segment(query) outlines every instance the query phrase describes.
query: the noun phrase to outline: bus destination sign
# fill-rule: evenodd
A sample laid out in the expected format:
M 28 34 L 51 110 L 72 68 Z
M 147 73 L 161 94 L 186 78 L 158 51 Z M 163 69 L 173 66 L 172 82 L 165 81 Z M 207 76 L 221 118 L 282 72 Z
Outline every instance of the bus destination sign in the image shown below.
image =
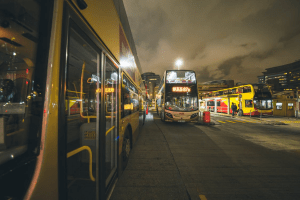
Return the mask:
M 191 88 L 189 87 L 172 87 L 172 92 L 191 92 Z

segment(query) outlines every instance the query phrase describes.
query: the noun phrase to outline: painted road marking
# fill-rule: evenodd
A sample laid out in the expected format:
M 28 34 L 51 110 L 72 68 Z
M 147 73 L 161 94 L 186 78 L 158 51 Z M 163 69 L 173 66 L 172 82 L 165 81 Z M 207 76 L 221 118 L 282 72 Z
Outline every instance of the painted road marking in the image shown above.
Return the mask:
M 222 121 L 221 121 L 217 121 L 221 123 L 227 123 Z
M 231 121 L 227 120 L 226 119 L 227 122 L 236 123 L 236 122 Z
M 204 196 L 206 195 L 199 195 L 199 198 L 202 200 L 206 200 L 208 199 Z
M 287 123 L 300 123 L 300 121 L 282 121 L 280 122 Z

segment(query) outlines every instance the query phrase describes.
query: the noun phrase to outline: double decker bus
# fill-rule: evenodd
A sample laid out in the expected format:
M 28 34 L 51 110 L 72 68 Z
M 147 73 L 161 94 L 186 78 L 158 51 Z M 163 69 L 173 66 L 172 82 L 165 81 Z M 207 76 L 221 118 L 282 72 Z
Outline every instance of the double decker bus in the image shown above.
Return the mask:
M 236 104 L 239 112 L 243 115 L 249 115 L 253 116 L 262 115 L 272 115 L 273 113 L 272 98 L 272 94 L 271 90 L 269 86 L 265 84 L 249 84 L 245 85 L 242 85 L 234 87 L 210 92 L 206 93 L 203 99 L 206 103 L 206 110 L 211 112 L 224 113 L 232 113 L 231 106 L 232 103 Z
M 167 70 L 164 74 L 157 93 L 157 112 L 160 117 L 162 121 L 185 122 L 193 121 L 198 120 L 199 111 L 198 106 L 198 94 L 196 76 L 195 72 L 191 70 Z
M 141 69 L 128 23 L 123 1 L 111 0 L 94 1 L 90 0 L 10 0 L 0 2 L 0 143 L 0 199 L 108 199 L 118 178 L 126 167 L 133 144 L 136 140 L 145 117 L 144 106 L 144 90 L 141 77 Z

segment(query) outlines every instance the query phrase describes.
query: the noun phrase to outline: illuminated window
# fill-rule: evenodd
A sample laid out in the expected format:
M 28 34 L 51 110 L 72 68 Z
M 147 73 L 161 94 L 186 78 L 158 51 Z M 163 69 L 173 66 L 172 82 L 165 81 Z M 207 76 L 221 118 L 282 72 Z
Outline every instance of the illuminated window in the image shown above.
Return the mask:
M 276 109 L 278 110 L 282 110 L 282 104 L 283 103 L 279 102 L 277 103 L 276 104 Z

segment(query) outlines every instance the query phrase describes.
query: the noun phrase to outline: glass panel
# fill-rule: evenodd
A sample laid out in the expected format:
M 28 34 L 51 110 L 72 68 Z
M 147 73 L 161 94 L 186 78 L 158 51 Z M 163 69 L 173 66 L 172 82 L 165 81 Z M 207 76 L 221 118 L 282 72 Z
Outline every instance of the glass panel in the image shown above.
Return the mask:
M 245 100 L 245 107 L 253 107 L 252 100 Z
M 292 103 L 288 103 L 288 110 L 293 110 L 294 104 Z
M 39 14 L 40 6 L 36 1 L 11 2 L 9 1 L 1 2 L 0 4 L 1 8 L 0 13 L 1 19 L 0 34 L 1 32 L 0 45 L 0 115 L 0 124 L 2 125 L 0 129 L 0 151 L 1 155 L 0 160 L 0 165 L 12 159 L 11 156 L 19 156 L 25 152 L 27 148 L 29 135 L 28 124 L 29 111 L 28 104 L 31 98 L 30 93 L 30 88 L 32 85 L 32 75 L 36 66 L 37 42 L 28 39 L 24 37 L 24 33 L 33 36 L 37 41 L 38 35 Z M 10 151 L 11 155 L 6 156 L 5 151 Z M 29 30 L 22 28 L 26 25 Z M 35 8 L 35 12 L 31 12 L 33 7 Z M 30 20 L 24 17 L 30 17 Z M 20 19 L 20 21 L 13 20 L 16 19 Z
M 207 101 L 207 106 L 214 106 L 215 104 L 215 102 L 213 101 Z
M 196 83 L 196 79 L 195 72 L 193 71 L 167 71 L 166 82 L 167 83 Z
M 71 29 L 70 31 L 69 50 L 66 89 L 67 89 L 65 102 L 66 106 L 67 138 L 67 152 L 70 152 L 83 146 L 87 146 L 91 149 L 92 155 L 92 173 L 95 178 L 96 176 L 96 159 L 97 155 L 96 150 L 96 123 L 98 123 L 97 116 L 97 112 L 99 112 L 99 93 L 100 75 L 97 71 L 97 63 L 99 63 L 99 55 L 81 36 Z M 85 150 L 72 156 L 67 159 L 68 196 L 69 199 L 95 199 L 96 195 L 96 182 L 91 180 L 89 173 L 89 162 L 90 156 L 87 150 Z
M 251 91 L 251 87 L 249 86 L 247 86 L 243 88 L 243 93 L 250 93 Z
M 165 102 L 166 109 L 174 111 L 193 111 L 198 109 L 197 98 L 198 97 L 184 96 L 166 96 L 166 104 Z
M 38 137 L 41 126 L 41 117 L 44 104 L 42 96 L 45 94 L 44 85 L 46 77 L 41 74 L 36 75 L 38 70 L 40 72 L 47 69 L 42 69 L 43 66 L 37 65 L 37 49 L 40 40 L 39 29 L 40 20 L 41 2 L 32 0 L 14 1 L 0 1 L 0 19 L 1 24 L 0 29 L 0 123 L 0 175 L 2 183 L 0 190 L 0 199 L 22 199 L 32 175 L 29 171 L 33 171 L 35 165 L 31 162 L 17 170 L 6 171 L 21 165 L 33 159 L 34 153 L 38 153 Z M 12 181 L 11 177 L 15 175 L 18 170 L 18 181 Z M 27 180 L 25 185 L 23 180 Z M 20 173 L 26 170 L 26 173 Z
M 272 107 L 272 100 L 254 100 L 254 107 L 258 109 L 271 109 Z
M 282 110 L 282 103 L 280 102 L 278 103 L 276 103 L 276 109 L 278 110 Z
M 117 168 L 117 135 L 118 137 L 117 128 L 117 115 L 118 83 L 118 71 L 113 67 L 113 63 L 106 57 L 106 68 L 105 89 L 106 121 L 106 151 L 105 155 L 106 171 L 106 185 L 108 184 Z

